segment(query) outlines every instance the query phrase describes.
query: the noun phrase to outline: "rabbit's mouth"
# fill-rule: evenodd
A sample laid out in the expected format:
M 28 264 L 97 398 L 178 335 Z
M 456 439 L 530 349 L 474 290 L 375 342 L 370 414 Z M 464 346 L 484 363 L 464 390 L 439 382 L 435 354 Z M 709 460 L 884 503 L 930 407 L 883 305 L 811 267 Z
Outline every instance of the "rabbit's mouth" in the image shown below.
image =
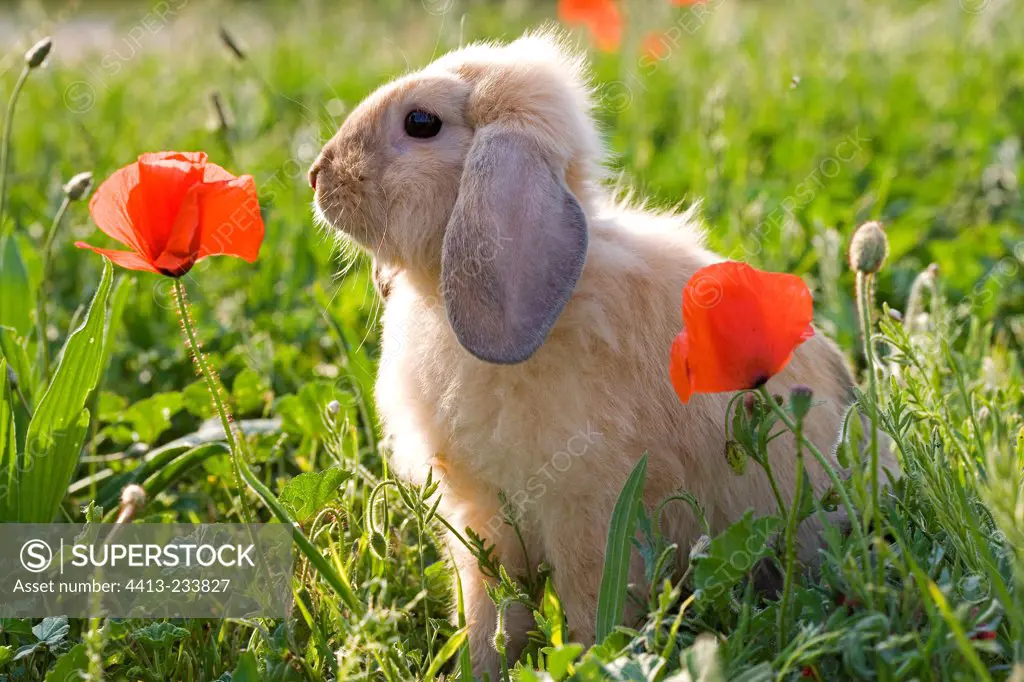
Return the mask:
M 372 208 L 374 204 L 373 197 L 367 195 L 373 193 L 373 186 L 363 176 L 341 177 L 332 168 L 317 169 L 316 176 L 315 198 L 313 204 L 316 222 L 348 236 L 369 251 L 374 251 L 380 246 L 374 227 L 377 223 Z

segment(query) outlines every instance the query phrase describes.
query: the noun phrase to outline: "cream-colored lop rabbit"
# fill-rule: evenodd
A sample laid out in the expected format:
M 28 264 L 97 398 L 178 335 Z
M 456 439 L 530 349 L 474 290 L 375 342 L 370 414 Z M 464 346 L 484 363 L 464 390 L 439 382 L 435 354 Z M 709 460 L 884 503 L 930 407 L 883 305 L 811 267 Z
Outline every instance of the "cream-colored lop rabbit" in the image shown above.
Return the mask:
M 615 204 L 602 182 L 602 146 L 591 115 L 592 101 L 583 60 L 556 34 L 544 31 L 505 45 L 476 43 L 379 88 L 353 111 L 309 171 L 320 216 L 371 252 L 387 283 L 376 399 L 394 470 L 411 481 L 422 481 L 431 467 L 443 480 L 441 512 L 457 528 L 471 527 L 496 546 L 496 554 L 511 573 L 547 562 L 576 640 L 592 643 L 609 517 L 626 477 L 645 451 L 650 457 L 645 497 L 649 506 L 681 488 L 696 494 L 716 532 L 752 508 L 762 514 L 777 511 L 767 478 L 756 466 L 737 477 L 725 458 L 725 413 L 730 394 L 698 395 L 684 406 L 673 391 L 668 374 L 669 347 L 681 327 L 681 291 L 697 268 L 722 260 L 703 246 L 702 232 L 690 215 L 660 215 Z M 777 394 L 798 383 L 812 387 L 815 401 L 805 432 L 824 453 L 831 451 L 844 410 L 851 401 L 852 378 L 839 351 L 819 333 L 799 347 L 785 371 L 767 384 Z M 462 579 L 475 672 L 496 674 L 498 662 L 493 644 L 496 616 L 475 558 L 455 540 L 450 544 Z M 663 520 L 682 557 L 701 530 L 687 505 L 669 505 Z M 791 496 L 795 471 L 792 439 L 780 438 L 773 443 L 772 462 L 781 490 Z M 525 611 L 512 611 L 507 621 L 509 652 L 516 654 L 533 622 Z M 498 492 L 503 491 L 522 532 L 526 556 L 513 528 L 504 523 Z M 824 473 L 813 462 L 808 466 L 817 492 L 828 486 Z M 814 552 L 817 530 L 808 522 L 802 530 L 803 544 Z M 633 581 L 643 583 L 641 559 L 634 556 Z

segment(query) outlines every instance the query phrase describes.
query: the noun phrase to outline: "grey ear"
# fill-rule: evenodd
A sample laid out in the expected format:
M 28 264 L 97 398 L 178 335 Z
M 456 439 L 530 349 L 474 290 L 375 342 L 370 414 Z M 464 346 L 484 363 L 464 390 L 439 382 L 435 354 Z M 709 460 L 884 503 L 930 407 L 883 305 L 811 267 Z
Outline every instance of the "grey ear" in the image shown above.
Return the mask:
M 588 235 L 586 217 L 579 203 L 547 161 L 539 145 L 527 137 L 494 124 L 478 132 L 464 166 L 459 195 L 445 233 L 442 258 L 442 281 L 447 317 L 459 341 L 471 354 L 490 363 L 513 364 L 529 359 L 543 343 L 569 299 L 582 271 L 587 249 Z

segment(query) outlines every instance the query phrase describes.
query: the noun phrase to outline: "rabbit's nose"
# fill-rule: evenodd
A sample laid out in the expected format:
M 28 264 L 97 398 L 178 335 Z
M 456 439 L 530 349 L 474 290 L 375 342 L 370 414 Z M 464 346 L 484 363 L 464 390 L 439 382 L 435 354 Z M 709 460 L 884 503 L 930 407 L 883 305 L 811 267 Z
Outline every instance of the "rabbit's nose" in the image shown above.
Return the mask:
M 311 187 L 315 192 L 316 189 L 317 177 L 322 167 L 322 160 L 318 159 L 310 168 L 308 174 L 308 180 Z

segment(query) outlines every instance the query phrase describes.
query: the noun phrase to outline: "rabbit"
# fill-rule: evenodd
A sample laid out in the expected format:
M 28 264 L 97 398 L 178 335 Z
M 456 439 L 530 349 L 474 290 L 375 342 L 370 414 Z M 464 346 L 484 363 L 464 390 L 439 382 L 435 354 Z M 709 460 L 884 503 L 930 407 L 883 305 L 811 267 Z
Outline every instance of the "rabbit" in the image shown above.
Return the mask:
M 309 170 L 316 216 L 370 253 L 386 280 L 381 351 L 375 397 L 392 468 L 404 480 L 422 484 L 429 470 L 442 482 L 439 512 L 458 531 L 469 527 L 483 537 L 512 576 L 547 564 L 575 641 L 592 645 L 610 512 L 627 477 L 644 452 L 649 458 L 644 501 L 649 509 L 681 488 L 694 493 L 715 533 L 753 508 L 759 515 L 778 512 L 768 479 L 758 467 L 735 475 L 726 460 L 726 408 L 733 394 L 696 395 L 684 406 L 673 391 L 668 372 L 669 347 L 681 327 L 682 288 L 697 269 L 724 260 L 708 249 L 696 211 L 659 213 L 613 199 L 604 168 L 605 153 L 592 114 L 594 102 L 584 59 L 558 30 L 543 29 L 505 44 L 482 43 L 465 46 L 376 90 L 352 111 Z M 813 388 L 814 402 L 804 432 L 828 457 L 853 394 L 853 380 L 842 353 L 819 332 L 798 348 L 786 368 L 766 385 L 776 395 L 799 383 Z M 496 611 L 486 591 L 489 579 L 459 538 L 449 542 L 463 593 L 474 674 L 497 676 Z M 683 558 L 703 529 L 687 505 L 672 504 L 665 507 L 661 525 Z M 796 471 L 793 439 L 781 436 L 772 443 L 770 455 L 778 485 L 786 498 L 792 495 Z M 512 658 L 523 648 L 533 621 L 527 610 L 514 606 L 504 617 L 504 638 Z M 821 544 L 812 518 L 799 529 L 803 556 L 810 559 Z M 815 460 L 808 458 L 808 472 L 817 494 L 828 488 L 828 479 Z M 643 563 L 635 551 L 630 568 L 630 583 L 643 590 Z

